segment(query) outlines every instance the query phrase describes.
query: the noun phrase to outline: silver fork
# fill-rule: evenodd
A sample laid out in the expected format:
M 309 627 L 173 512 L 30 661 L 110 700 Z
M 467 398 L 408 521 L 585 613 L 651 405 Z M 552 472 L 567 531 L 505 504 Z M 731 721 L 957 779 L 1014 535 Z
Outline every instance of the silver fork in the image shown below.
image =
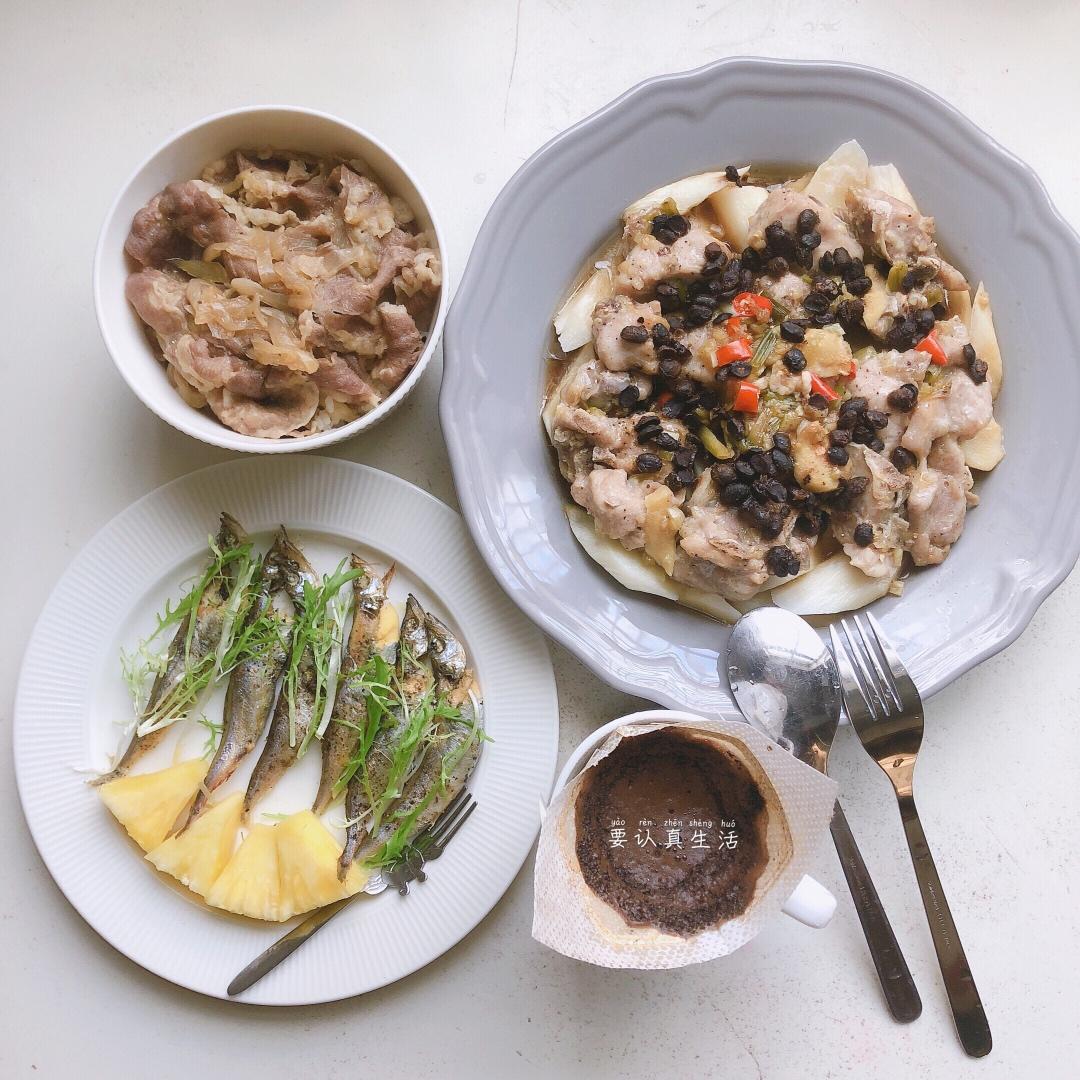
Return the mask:
M 958 1035 L 966 1052 L 975 1058 L 989 1054 L 993 1043 L 984 1010 L 913 800 L 913 774 L 925 727 L 921 697 L 900 658 L 871 614 L 843 620 L 829 629 L 839 672 L 846 711 L 865 750 L 887 774 L 895 789 L 906 837 Z
M 308 940 L 342 910 L 360 897 L 379 895 L 392 885 L 403 896 L 408 894 L 410 881 L 426 881 L 425 863 L 439 857 L 478 805 L 466 790 L 462 790 L 450 803 L 436 822 L 420 834 L 401 859 L 373 877 L 361 892 L 318 909 L 270 946 L 238 974 L 227 987 L 228 996 L 235 996 L 254 985 Z

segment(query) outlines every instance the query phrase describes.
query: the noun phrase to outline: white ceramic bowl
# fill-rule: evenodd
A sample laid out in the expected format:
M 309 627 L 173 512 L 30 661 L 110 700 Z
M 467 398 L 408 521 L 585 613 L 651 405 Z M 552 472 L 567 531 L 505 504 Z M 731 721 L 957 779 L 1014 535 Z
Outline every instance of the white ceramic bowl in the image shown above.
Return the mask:
M 121 375 L 144 404 L 173 427 L 204 442 L 234 450 L 261 453 L 287 453 L 314 449 L 347 439 L 377 424 L 403 401 L 420 378 L 436 347 L 448 304 L 446 248 L 430 204 L 403 163 L 371 135 L 338 118 L 314 110 L 285 106 L 252 106 L 208 116 L 170 137 L 136 169 L 111 206 L 101 230 L 94 261 L 93 286 L 97 317 L 104 342 Z M 125 282 L 134 265 L 122 250 L 135 213 L 170 182 L 198 177 L 205 165 L 237 147 L 270 146 L 366 160 L 382 187 L 408 201 L 421 228 L 431 232 L 442 263 L 443 286 L 422 353 L 410 373 L 388 398 L 372 411 L 341 427 L 303 438 L 278 440 L 247 436 L 231 430 L 214 418 L 187 405 L 167 380 L 164 368 L 123 292 Z

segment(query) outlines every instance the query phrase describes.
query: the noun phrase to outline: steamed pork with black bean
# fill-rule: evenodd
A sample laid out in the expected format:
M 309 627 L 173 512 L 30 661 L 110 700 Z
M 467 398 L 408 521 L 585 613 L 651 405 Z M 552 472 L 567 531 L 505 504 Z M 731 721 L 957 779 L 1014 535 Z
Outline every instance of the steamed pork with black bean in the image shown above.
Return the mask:
M 575 535 L 618 580 L 731 620 L 765 595 L 806 615 L 856 608 L 900 587 L 905 567 L 941 563 L 962 532 L 967 511 L 978 503 L 970 470 L 992 470 L 1004 454 L 993 403 L 1001 382 L 1001 359 L 986 290 L 975 290 L 939 250 L 934 219 L 922 213 L 894 165 L 871 165 L 857 143 L 846 143 L 811 173 L 786 179 L 738 166 L 681 180 L 640 199 L 624 212 L 622 232 L 590 266 L 555 319 L 557 342 L 543 419 L 574 504 L 568 511 Z

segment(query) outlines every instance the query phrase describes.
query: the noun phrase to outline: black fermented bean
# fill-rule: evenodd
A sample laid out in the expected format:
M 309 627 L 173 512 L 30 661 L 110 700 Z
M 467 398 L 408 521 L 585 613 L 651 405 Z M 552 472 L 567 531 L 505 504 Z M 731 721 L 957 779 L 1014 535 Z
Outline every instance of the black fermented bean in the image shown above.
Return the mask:
M 886 399 L 888 406 L 906 412 L 914 408 L 918 399 L 918 387 L 912 383 L 905 383 L 889 393 Z
M 799 349 L 793 347 L 785 352 L 782 359 L 785 366 L 791 373 L 798 373 L 805 369 L 806 365 L 806 359 L 804 353 Z
M 769 549 L 765 559 L 767 567 L 772 574 L 779 577 L 791 576 L 798 573 L 801 565 L 798 557 L 786 546 L 776 546 Z
M 866 522 L 861 522 L 855 526 L 853 533 L 853 538 L 855 543 L 860 547 L 868 547 L 873 540 L 874 534 L 872 525 Z
M 906 471 L 914 466 L 917 460 L 914 454 L 910 451 L 903 447 L 898 446 L 890 453 L 890 460 L 894 467 L 902 472 Z
M 721 492 L 721 499 L 724 504 L 732 507 L 741 505 L 751 497 L 751 490 L 749 486 L 743 483 L 736 482 L 727 485 Z
M 722 489 L 736 481 L 736 473 L 734 468 L 730 463 L 724 463 L 716 463 L 711 468 L 712 479 L 718 488 Z

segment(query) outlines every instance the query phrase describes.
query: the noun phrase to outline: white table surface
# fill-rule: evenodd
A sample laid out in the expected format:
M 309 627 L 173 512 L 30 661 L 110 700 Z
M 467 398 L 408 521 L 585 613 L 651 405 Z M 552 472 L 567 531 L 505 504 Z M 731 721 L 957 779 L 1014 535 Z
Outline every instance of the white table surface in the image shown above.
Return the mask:
M 532 884 L 526 868 L 485 923 L 437 963 L 390 988 L 337 1005 L 277 1011 L 207 1000 L 148 975 L 96 937 L 54 887 L 27 834 L 14 790 L 9 733 L 13 690 L 26 638 L 53 582 L 89 535 L 130 502 L 165 481 L 228 456 L 180 435 L 146 412 L 114 372 L 96 330 L 90 295 L 90 256 L 105 208 L 133 165 L 173 129 L 229 105 L 275 102 L 317 106 L 364 125 L 404 154 L 439 208 L 457 275 L 488 205 L 515 168 L 543 141 L 644 77 L 735 53 L 855 60 L 893 69 L 940 92 L 1039 172 L 1063 213 L 1080 224 L 1080 136 L 1073 114 L 1080 95 L 1080 7 L 1072 2 L 834 2 L 737 3 L 535 0 L 297 4 L 296 0 L 221 3 L 0 2 L 0 203 L 3 207 L 3 613 L 0 623 L 0 1075 L 11 1077 L 345 1078 L 388 1067 L 400 1076 L 529 1077 L 1067 1077 L 1080 1055 L 1076 731 L 1080 577 L 1075 573 L 1038 614 L 1022 639 L 931 702 L 918 782 L 920 808 L 994 1030 L 995 1052 L 978 1064 L 962 1056 L 952 1026 L 888 783 L 844 730 L 833 759 L 848 811 L 924 998 L 923 1018 L 904 1028 L 887 1018 L 839 867 L 826 842 L 815 871 L 841 898 L 834 924 L 816 933 L 783 919 L 733 958 L 674 973 L 598 971 L 547 951 L 530 939 Z M 435 362 L 410 402 L 377 430 L 337 452 L 391 471 L 455 501 L 435 412 L 441 367 Z M 639 703 L 607 688 L 556 646 L 564 754 L 591 728 Z

